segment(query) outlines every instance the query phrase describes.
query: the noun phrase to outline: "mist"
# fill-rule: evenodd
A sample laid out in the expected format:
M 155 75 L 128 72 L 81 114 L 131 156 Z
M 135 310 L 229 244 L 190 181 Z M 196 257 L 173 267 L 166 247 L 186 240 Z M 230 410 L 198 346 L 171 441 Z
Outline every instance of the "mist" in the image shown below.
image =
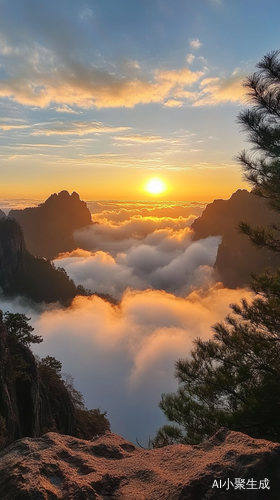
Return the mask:
M 36 305 L 20 297 L 10 301 L 0 298 L 0 308 L 4 311 L 21 312 L 30 318 L 36 334 L 43 336 L 43 343 L 32 346 L 33 352 L 41 357 L 53 356 L 62 362 L 62 371 L 73 375 L 75 388 L 83 393 L 87 408 L 99 408 L 101 412 L 106 411 L 113 431 L 136 444 L 136 437 L 143 446 L 147 446 L 149 437 L 153 437 L 159 427 L 165 423 L 165 418 L 158 406 L 162 393 L 177 390 L 177 382 L 174 378 L 174 364 L 177 359 L 187 357 L 193 346 L 193 340 L 199 337 L 205 340 L 212 336 L 212 325 L 221 320 L 230 312 L 229 303 L 238 302 L 242 296 L 250 300 L 251 294 L 248 290 L 227 290 L 218 282 L 213 266 L 221 237 L 211 237 L 197 241 L 192 241 L 190 225 L 193 218 L 189 212 L 179 217 L 177 207 L 148 208 L 152 215 L 147 215 L 147 207 L 120 208 L 117 204 L 99 204 L 92 216 L 96 224 L 74 234 L 78 249 L 58 255 L 54 262 L 57 267 L 63 267 L 76 284 L 80 284 L 94 292 L 110 294 L 119 302 L 115 306 L 97 296 L 76 297 L 69 308 L 63 308 L 60 304 Z
M 34 310 L 32 305 L 18 299 L 12 302 L 0 301 L 0 309 L 21 312 L 32 318 L 32 324 L 37 335 L 42 335 L 44 343 L 32 346 L 33 352 L 41 357 L 54 356 L 62 362 L 62 371 L 73 375 L 75 387 L 83 393 L 87 408 L 99 408 L 102 412 L 106 411 L 113 431 L 136 444 L 136 437 L 144 447 L 148 444 L 149 436 L 153 437 L 157 429 L 165 423 L 165 418 L 158 406 L 162 393 L 176 391 L 177 383 L 174 377 L 174 363 L 177 359 L 188 356 L 194 339 L 198 337 L 206 340 L 212 336 L 211 326 L 216 322 L 222 320 L 229 311 L 229 303 L 239 301 L 241 295 L 250 299 L 251 294 L 244 290 L 227 290 L 217 285 L 201 292 L 194 291 L 184 298 L 158 290 L 138 291 L 126 291 L 118 307 L 114 306 L 98 297 L 77 297 L 70 308 L 64 309 L 58 306 L 46 309 L 38 307 Z

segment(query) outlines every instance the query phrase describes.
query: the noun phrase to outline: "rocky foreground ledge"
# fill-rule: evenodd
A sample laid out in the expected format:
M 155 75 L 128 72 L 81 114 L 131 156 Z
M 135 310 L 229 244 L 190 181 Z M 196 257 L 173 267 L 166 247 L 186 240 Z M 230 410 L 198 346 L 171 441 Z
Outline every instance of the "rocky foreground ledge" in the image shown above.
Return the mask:
M 49 433 L 39 438 L 25 438 L 15 442 L 0 453 L 0 500 L 53 500 L 57 499 L 90 500 L 112 499 L 119 500 L 194 500 L 225 499 L 280 500 L 280 444 L 251 438 L 243 434 L 222 429 L 207 441 L 199 446 L 174 445 L 152 450 L 145 450 L 136 447 L 116 434 L 108 433 L 88 441 L 54 433 Z

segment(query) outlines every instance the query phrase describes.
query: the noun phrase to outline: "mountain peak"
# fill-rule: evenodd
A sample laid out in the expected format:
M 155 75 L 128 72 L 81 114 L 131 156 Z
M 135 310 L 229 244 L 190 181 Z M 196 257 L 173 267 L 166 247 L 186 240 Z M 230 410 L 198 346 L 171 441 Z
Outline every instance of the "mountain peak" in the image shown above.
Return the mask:
M 76 246 L 73 236 L 73 231 L 92 224 L 91 215 L 86 203 L 80 199 L 79 195 L 75 191 L 70 195 L 68 191 L 64 190 L 58 193 L 54 193 L 43 203 L 37 207 L 27 208 L 23 210 L 11 210 L 8 216 L 17 220 L 20 224 L 24 232 L 27 250 L 34 255 L 53 259 L 60 253 L 73 250 Z

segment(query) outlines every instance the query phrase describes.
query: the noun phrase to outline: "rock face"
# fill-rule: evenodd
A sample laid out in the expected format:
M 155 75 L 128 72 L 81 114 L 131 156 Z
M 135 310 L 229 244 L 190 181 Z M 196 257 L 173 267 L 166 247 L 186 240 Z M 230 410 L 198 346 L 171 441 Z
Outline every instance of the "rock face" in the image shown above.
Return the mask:
M 107 499 L 124 500 L 199 500 L 225 499 L 235 500 L 236 498 L 278 500 L 280 488 L 280 445 L 262 440 L 255 440 L 243 434 L 222 429 L 204 444 L 198 446 L 174 445 L 152 450 L 141 450 L 119 436 L 111 433 L 86 441 L 53 433 L 49 433 L 37 439 L 26 438 L 16 442 L 0 453 L 0 500 L 56 499 L 75 500 L 103 500 Z M 239 490 L 233 486 L 238 484 L 235 478 L 245 487 Z
M 37 437 L 47 430 L 54 430 L 75 435 L 76 431 L 75 415 L 74 408 L 67 390 L 62 382 L 56 386 L 56 406 L 53 402 L 55 396 L 49 394 L 49 387 L 41 380 L 34 356 L 28 347 L 20 343 L 16 344 L 9 342 L 8 334 L 0 317 L 0 416 L 5 419 L 6 431 L 1 433 L 2 445 L 6 442 L 10 443 L 22 437 L 27 436 Z
M 0 220 L 0 286 L 6 295 L 14 296 L 17 295 L 24 295 L 36 302 L 54 302 L 59 301 L 66 305 L 78 294 L 83 294 L 84 292 L 81 287 L 77 289 L 73 281 L 69 279 L 66 273 L 63 269 L 57 270 L 50 261 L 42 258 L 36 258 L 27 251 L 22 230 L 18 223 L 14 220 L 7 217 Z
M 277 269 L 280 265 L 280 260 L 279 255 L 275 255 L 263 249 L 259 250 L 254 247 L 247 236 L 239 233 L 237 228 L 239 221 L 247 221 L 254 226 L 261 225 L 267 226 L 274 222 L 280 223 L 280 217 L 269 209 L 263 200 L 245 190 L 239 190 L 233 194 L 229 200 L 216 200 L 207 206 L 201 217 L 195 220 L 191 227 L 194 232 L 193 239 L 196 240 L 210 236 L 222 235 L 222 240 L 219 246 L 216 261 L 214 266 L 217 272 L 218 276 L 226 287 L 233 288 L 247 284 L 252 273 L 260 273 L 265 268 Z
M 0 219 L 0 275 L 6 275 L 7 277 L 11 277 L 16 273 L 23 273 L 25 269 L 24 258 L 26 252 L 26 248 L 22 230 L 20 226 L 9 219 L 7 217 Z
M 28 208 L 21 210 L 10 210 L 9 217 L 17 220 L 22 228 L 24 233 L 27 250 L 32 254 L 36 256 L 40 256 L 53 260 L 60 252 L 71 251 L 76 247 L 73 236 L 73 231 L 92 224 L 91 215 L 87 207 L 85 202 L 81 201 L 78 194 L 74 191 L 71 195 L 66 191 L 62 191 L 58 194 L 52 194 L 40 207 Z

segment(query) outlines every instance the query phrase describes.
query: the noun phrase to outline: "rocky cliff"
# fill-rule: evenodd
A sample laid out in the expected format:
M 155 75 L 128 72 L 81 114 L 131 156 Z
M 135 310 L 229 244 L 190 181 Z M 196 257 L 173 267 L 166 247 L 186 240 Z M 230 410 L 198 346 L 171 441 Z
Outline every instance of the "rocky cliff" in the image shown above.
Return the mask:
M 26 248 L 23 233 L 21 227 L 13 221 L 6 217 L 0 219 L 0 275 L 4 276 L 5 275 L 7 279 L 11 279 L 13 275 L 18 273 L 21 274 L 25 272 L 25 264 L 24 259 L 26 252 Z
M 62 191 L 58 194 L 52 194 L 44 203 L 37 207 L 29 208 L 22 210 L 10 210 L 9 217 L 17 220 L 22 228 L 24 233 L 27 250 L 35 256 L 40 256 L 53 260 L 60 252 L 71 251 L 77 247 L 73 237 L 73 231 L 92 224 L 91 215 L 87 207 L 85 202 L 81 201 L 78 194 L 74 191 L 71 195 L 66 191 Z
M 11 341 L 3 322 L 1 313 L 0 322 L 0 415 L 4 424 L 0 433 L 2 446 L 25 436 L 37 437 L 48 430 L 54 430 L 68 434 L 77 435 L 74 408 L 68 393 L 62 382 L 56 388 L 57 409 L 49 395 L 49 383 L 44 382 L 40 376 L 34 356 L 28 347 L 19 342 Z
M 14 220 L 7 217 L 0 220 L 0 287 L 6 295 L 12 296 L 19 295 L 23 295 L 30 298 L 36 302 L 54 302 L 59 301 L 63 304 L 67 305 L 76 295 L 85 293 L 81 286 L 77 288 L 72 280 L 71 281 L 63 269 L 56 269 L 49 260 L 42 258 L 36 258 L 27 251 L 22 230 L 18 223 Z
M 49 431 L 54 431 L 65 434 L 88 439 L 97 434 L 101 434 L 110 429 L 110 424 L 106 417 L 106 413 L 102 413 L 98 410 L 88 410 L 84 407 L 82 394 L 75 390 L 72 383 L 64 382 L 61 376 L 61 363 L 54 358 L 48 356 L 40 360 L 35 358 L 28 346 L 33 342 L 37 343 L 41 341 L 40 337 L 33 336 L 29 330 L 27 319 L 24 315 L 7 313 L 3 315 L 0 310 L 0 449 L 20 438 L 27 436 L 32 437 L 37 437 Z
M 109 432 L 101 437 L 96 437 L 89 442 L 53 433 L 49 433 L 38 439 L 27 438 L 16 442 L 0 453 L 0 492 L 1 500 L 57 499 L 72 500 L 103 500 L 107 499 L 124 500 L 235 500 L 239 498 L 258 500 L 278 500 L 280 488 L 280 445 L 266 441 L 253 439 L 243 434 L 222 429 L 207 441 L 199 446 L 173 445 L 158 449 L 148 450 L 139 449 L 119 436 Z
M 202 215 L 194 221 L 191 227 L 194 232 L 193 239 L 196 240 L 210 236 L 222 235 L 222 240 L 218 250 L 215 265 L 218 277 L 226 287 L 233 288 L 247 284 L 250 278 L 250 274 L 262 272 L 264 268 L 269 268 L 276 269 L 280 267 L 280 257 L 262 249 L 260 250 L 254 247 L 247 236 L 239 233 L 237 225 L 241 221 L 247 221 L 254 226 L 261 225 L 267 226 L 275 222 L 280 223 L 280 219 L 279 215 L 272 212 L 262 199 L 245 190 L 239 190 L 233 194 L 229 200 L 216 200 L 207 206 Z

